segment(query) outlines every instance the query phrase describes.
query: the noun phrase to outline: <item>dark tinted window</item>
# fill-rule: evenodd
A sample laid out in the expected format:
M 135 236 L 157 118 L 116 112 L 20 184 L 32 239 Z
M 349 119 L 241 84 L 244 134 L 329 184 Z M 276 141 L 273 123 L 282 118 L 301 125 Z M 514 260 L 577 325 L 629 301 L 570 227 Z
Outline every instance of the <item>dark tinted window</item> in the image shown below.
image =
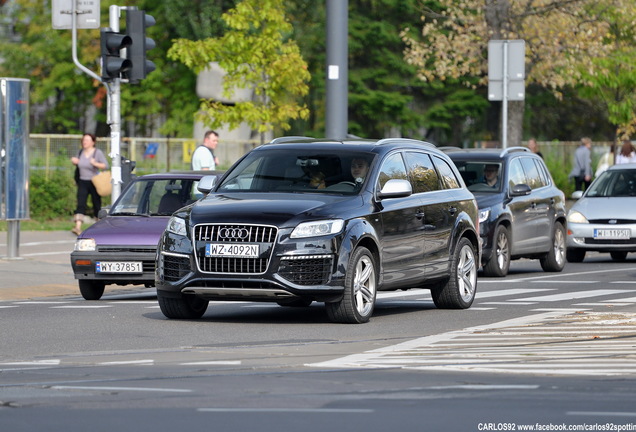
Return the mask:
M 519 159 L 521 159 L 521 163 L 525 172 L 528 183 L 531 189 L 536 189 L 545 186 L 545 183 L 535 162 L 532 158 L 523 157 Z
M 407 152 L 406 157 L 409 170 L 409 178 L 411 182 L 413 190 L 413 193 L 419 193 L 432 191 L 440 189 L 439 179 L 429 155 L 424 153 L 416 152 Z
M 445 189 L 451 189 L 460 188 L 460 184 L 452 169 L 448 163 L 439 157 L 433 156 L 434 163 L 442 179 L 443 185 Z

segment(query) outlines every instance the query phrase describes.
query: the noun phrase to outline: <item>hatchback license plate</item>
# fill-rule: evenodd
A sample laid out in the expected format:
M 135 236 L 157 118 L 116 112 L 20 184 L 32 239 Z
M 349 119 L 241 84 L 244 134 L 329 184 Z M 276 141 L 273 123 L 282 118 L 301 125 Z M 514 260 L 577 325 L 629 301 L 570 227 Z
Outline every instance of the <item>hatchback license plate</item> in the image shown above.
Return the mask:
M 631 235 L 631 229 L 594 229 L 594 238 L 599 239 L 630 239 Z
M 260 255 L 259 250 L 259 244 L 241 244 L 219 243 L 211 243 L 206 245 L 205 257 L 229 257 L 252 258 L 256 258 Z
M 143 273 L 142 262 L 96 262 L 96 273 Z

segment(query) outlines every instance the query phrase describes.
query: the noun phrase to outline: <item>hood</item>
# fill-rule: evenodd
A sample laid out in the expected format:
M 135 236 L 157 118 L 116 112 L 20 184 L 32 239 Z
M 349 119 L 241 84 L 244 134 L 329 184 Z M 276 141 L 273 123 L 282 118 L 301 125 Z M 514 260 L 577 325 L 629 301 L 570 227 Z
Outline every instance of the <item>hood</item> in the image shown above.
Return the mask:
M 81 234 L 80 238 L 93 238 L 98 245 L 125 245 L 129 246 L 133 245 L 146 246 L 150 245 L 157 246 L 160 237 L 167 225 L 169 217 L 165 217 L 155 216 L 151 217 L 129 216 L 109 216 L 98 221 L 87 229 Z
M 504 198 L 502 193 L 486 193 L 484 194 L 474 193 L 479 209 L 482 209 L 492 207 L 498 205 L 500 206 Z
M 585 216 L 588 220 L 603 219 L 636 219 L 633 209 L 636 208 L 636 197 L 610 197 L 612 198 L 599 197 L 591 198 L 583 197 L 572 206 L 571 211 L 576 210 Z
M 259 223 L 272 224 L 280 227 L 297 225 L 296 219 L 305 221 L 313 219 L 332 218 L 349 218 L 348 214 L 352 212 L 363 204 L 360 196 L 349 196 L 303 193 L 280 194 L 272 193 L 236 193 L 234 194 L 210 194 L 204 199 L 192 205 L 190 217 L 192 226 L 199 223 L 221 222 L 238 223 Z

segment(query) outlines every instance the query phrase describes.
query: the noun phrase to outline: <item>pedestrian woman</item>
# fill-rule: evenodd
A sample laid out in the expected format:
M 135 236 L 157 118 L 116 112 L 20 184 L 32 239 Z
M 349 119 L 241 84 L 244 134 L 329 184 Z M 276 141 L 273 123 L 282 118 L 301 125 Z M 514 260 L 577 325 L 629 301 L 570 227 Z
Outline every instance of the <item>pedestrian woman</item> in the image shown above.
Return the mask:
M 76 165 L 79 176 L 76 175 L 77 191 L 77 207 L 74 212 L 74 221 L 75 225 L 71 231 L 78 236 L 82 231 L 81 227 L 86 213 L 88 196 L 90 195 L 93 207 L 94 217 L 96 217 L 101 207 L 101 198 L 91 180 L 101 170 L 108 169 L 108 163 L 106 158 L 102 151 L 96 148 L 96 137 L 92 134 L 86 133 L 82 136 L 81 147 L 82 147 L 78 155 L 71 158 L 71 162 Z
M 620 153 L 616 157 L 616 164 L 636 163 L 636 152 L 634 151 L 634 147 L 631 142 L 631 141 L 627 139 L 623 141 Z

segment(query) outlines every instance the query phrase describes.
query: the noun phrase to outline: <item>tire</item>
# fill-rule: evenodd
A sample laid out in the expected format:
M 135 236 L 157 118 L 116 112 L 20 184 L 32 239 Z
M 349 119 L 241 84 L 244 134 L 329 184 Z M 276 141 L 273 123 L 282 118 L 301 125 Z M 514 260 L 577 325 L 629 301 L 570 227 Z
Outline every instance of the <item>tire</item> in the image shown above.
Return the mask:
M 615 252 L 610 252 L 610 255 L 613 260 L 618 262 L 622 262 L 626 260 L 628 253 L 629 252 L 623 251 L 613 251 Z
M 99 300 L 102 296 L 104 292 L 105 288 L 105 283 L 103 282 L 88 280 L 78 280 L 81 296 L 86 300 Z
M 476 261 L 476 254 L 473 244 L 466 238 L 462 238 L 458 244 L 451 260 L 451 274 L 447 283 L 440 288 L 430 289 L 434 303 L 439 309 L 466 309 L 471 306 L 475 298 L 477 287 L 477 277 L 478 265 Z
M 552 242 L 552 247 L 546 256 L 540 259 L 541 268 L 546 272 L 561 272 L 565 266 L 566 261 L 565 228 L 562 223 L 556 222 L 554 226 Z
M 355 250 L 350 257 L 346 272 L 343 297 L 340 301 L 327 303 L 325 304 L 327 313 L 329 318 L 332 322 L 347 323 L 367 323 L 373 313 L 376 299 L 377 287 L 377 274 L 375 258 L 367 248 L 361 247 Z
M 289 301 L 278 301 L 277 304 L 284 307 L 309 307 L 312 303 L 313 301 L 309 299 L 301 298 L 297 298 Z
M 166 297 L 157 292 L 157 297 L 161 311 L 167 318 L 178 319 L 196 319 L 201 318 L 207 309 L 209 302 L 192 295 L 184 295 L 180 298 L 172 298 Z
M 579 263 L 583 261 L 585 257 L 586 253 L 586 250 L 580 249 L 572 249 L 572 248 L 566 250 L 566 258 L 568 262 L 573 263 Z
M 510 238 L 508 230 L 504 225 L 498 225 L 493 238 L 493 248 L 491 257 L 484 267 L 483 272 L 485 276 L 494 277 L 503 277 L 508 274 L 511 258 Z

